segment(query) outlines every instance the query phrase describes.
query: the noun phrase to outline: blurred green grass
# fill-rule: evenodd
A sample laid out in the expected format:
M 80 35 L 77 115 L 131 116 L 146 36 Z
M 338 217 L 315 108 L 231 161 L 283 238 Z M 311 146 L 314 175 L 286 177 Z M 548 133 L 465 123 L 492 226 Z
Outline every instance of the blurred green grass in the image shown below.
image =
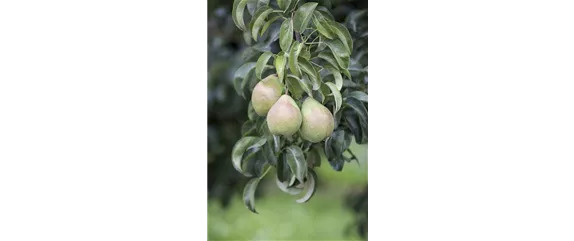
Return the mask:
M 273 175 L 268 175 L 261 184 L 259 188 L 264 188 L 265 195 L 255 200 L 255 205 L 259 214 L 253 214 L 245 207 L 240 196 L 236 195 L 227 210 L 223 209 L 218 202 L 208 202 L 208 234 L 209 240 L 361 240 L 354 229 L 346 233 L 354 218 L 353 212 L 344 205 L 345 198 L 351 191 L 363 188 L 367 181 L 367 145 L 362 146 L 353 143 L 350 147 L 360 161 L 360 166 L 356 162 L 346 163 L 342 172 L 335 172 L 326 160 L 322 160 L 322 166 L 316 170 L 320 183 L 316 192 L 309 202 L 300 205 L 294 201 L 299 197 L 281 192 L 275 185 Z

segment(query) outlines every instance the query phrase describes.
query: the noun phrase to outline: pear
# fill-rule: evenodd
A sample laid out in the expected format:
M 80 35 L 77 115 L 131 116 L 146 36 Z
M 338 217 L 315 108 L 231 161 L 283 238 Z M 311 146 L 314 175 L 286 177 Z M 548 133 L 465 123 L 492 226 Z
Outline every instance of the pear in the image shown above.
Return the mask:
M 283 91 L 283 85 L 279 81 L 277 75 L 273 74 L 265 78 L 258 83 L 256 85 L 253 90 L 251 98 L 252 105 L 255 112 L 260 116 L 266 116 L 268 112 L 275 102 L 280 98 Z
M 315 143 L 319 142 L 330 136 L 334 129 L 334 118 L 331 112 L 323 105 L 312 98 L 308 97 L 303 103 L 301 109 L 303 119 L 300 131 L 301 137 L 305 140 Z
M 299 108 L 293 99 L 288 95 L 282 95 L 277 101 L 271 108 L 268 112 L 267 119 L 267 124 L 270 131 L 273 135 L 291 136 L 296 133 L 299 129 L 301 125 L 302 121 L 302 117 L 301 112 Z

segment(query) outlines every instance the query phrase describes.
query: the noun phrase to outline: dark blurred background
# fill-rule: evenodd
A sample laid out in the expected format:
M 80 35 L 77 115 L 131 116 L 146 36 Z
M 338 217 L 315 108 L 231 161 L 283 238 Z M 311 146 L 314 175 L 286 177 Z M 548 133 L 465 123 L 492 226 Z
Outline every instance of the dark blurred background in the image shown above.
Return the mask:
M 253 214 L 244 205 L 241 198 L 242 189 L 247 179 L 241 175 L 232 167 L 230 158 L 233 145 L 241 136 L 241 125 L 247 118 L 248 101 L 235 92 L 232 81 L 235 70 L 245 62 L 257 57 L 259 53 L 244 40 L 243 33 L 236 27 L 231 19 L 231 11 L 233 0 L 208 0 L 208 235 L 210 240 L 353 240 L 366 239 L 367 227 L 367 145 L 352 144 L 351 148 L 360 160 L 359 164 L 354 163 L 345 166 L 342 172 L 336 172 L 326 164 L 317 169 L 319 181 L 315 195 L 308 203 L 299 204 L 294 201 L 298 198 L 281 192 L 276 186 L 272 175 L 267 176 L 261 183 L 256 194 L 256 206 L 259 214 Z M 337 21 L 344 22 L 350 13 L 367 9 L 367 1 L 331 1 L 333 14 Z M 277 46 L 267 44 L 257 46 L 273 51 Z M 366 32 L 366 17 L 360 24 L 364 25 L 361 31 Z

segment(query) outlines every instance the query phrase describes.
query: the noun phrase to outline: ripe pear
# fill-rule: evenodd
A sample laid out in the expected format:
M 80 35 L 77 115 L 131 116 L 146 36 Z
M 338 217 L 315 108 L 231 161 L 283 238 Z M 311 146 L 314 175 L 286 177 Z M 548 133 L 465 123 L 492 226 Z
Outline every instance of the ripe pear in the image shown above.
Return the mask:
M 302 121 L 302 117 L 301 112 L 299 108 L 293 99 L 288 95 L 282 95 L 277 101 L 271 108 L 268 113 L 267 118 L 267 124 L 270 131 L 273 135 L 291 136 L 296 133 L 299 129 L 301 125 Z
M 255 112 L 260 116 L 266 116 L 268 112 L 275 102 L 280 98 L 283 91 L 283 85 L 279 81 L 277 75 L 272 74 L 257 83 L 253 90 L 251 98 L 252 105 Z
M 313 143 L 319 142 L 323 140 L 327 137 L 331 135 L 334 129 L 334 118 L 331 112 L 323 105 L 312 98 L 308 97 L 303 103 L 301 109 L 303 119 L 301 127 L 300 132 L 302 138 Z

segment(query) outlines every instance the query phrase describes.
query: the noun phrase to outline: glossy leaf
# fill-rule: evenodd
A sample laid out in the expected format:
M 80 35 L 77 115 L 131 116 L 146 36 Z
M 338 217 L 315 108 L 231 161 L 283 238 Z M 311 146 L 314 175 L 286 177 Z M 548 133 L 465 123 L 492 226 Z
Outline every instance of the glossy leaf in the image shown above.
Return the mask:
M 253 145 L 256 144 L 261 141 L 259 137 L 249 136 L 245 136 L 247 137 L 243 137 L 238 141 L 237 141 L 232 150 L 232 163 L 235 169 L 239 172 L 243 174 L 245 174 L 245 173 L 242 167 L 243 161 L 243 155 L 246 151 L 248 148 L 252 148 Z
M 264 6 L 268 6 L 270 1 L 271 0 L 257 0 L 257 7 L 259 8 Z
M 335 35 L 337 35 L 339 39 L 343 44 L 345 48 L 348 55 L 350 55 L 353 49 L 353 43 L 352 38 L 348 30 L 343 24 L 333 21 L 332 20 L 330 26 L 333 31 Z
M 323 6 L 318 6 L 316 9 L 318 13 L 319 13 L 326 19 L 330 20 L 334 20 L 334 18 L 329 9 Z
M 256 71 L 255 69 L 256 77 L 260 80 L 261 80 L 264 69 L 267 64 L 268 60 L 274 55 L 270 52 L 265 52 L 259 57 L 257 62 L 256 65 Z
M 296 195 L 300 193 L 304 189 L 295 187 L 289 187 L 289 183 L 285 182 L 281 182 L 277 176 L 275 180 L 277 185 L 279 188 L 281 190 L 286 193 L 293 195 Z
M 329 159 L 328 161 L 331 166 L 333 169 L 334 170 L 339 172 L 343 170 L 344 164 L 344 159 L 342 157 L 338 157 L 338 158 Z
M 322 81 L 318 72 L 308 60 L 300 57 L 299 58 L 298 62 L 301 70 L 308 76 L 311 81 L 313 90 L 318 90 L 320 87 Z
M 245 8 L 248 1 L 249 0 L 234 0 L 234 2 L 232 10 L 232 18 L 236 26 L 242 31 L 246 31 L 246 29 L 243 17 Z
M 360 101 L 364 102 L 368 102 L 368 95 L 365 93 L 361 91 L 351 91 L 347 96 L 347 98 L 354 98 Z
M 275 57 L 274 64 L 276 72 L 278 76 L 280 82 L 284 82 L 285 72 L 286 62 L 287 64 L 286 58 L 283 52 L 279 52 Z
M 339 66 L 335 58 L 331 52 L 326 52 L 326 51 L 318 54 L 318 57 L 324 60 L 330 64 L 333 67 L 338 69 L 339 67 Z
M 325 96 L 322 92 L 321 90 L 315 90 L 314 92 L 313 90 L 312 96 L 314 99 L 321 103 L 324 103 L 325 101 Z
M 268 19 L 263 26 L 260 31 L 259 36 L 262 36 L 267 30 L 275 21 L 281 17 L 281 15 L 277 14 L 275 14 L 271 13 L 268 17 Z
M 340 92 L 335 84 L 330 82 L 326 82 L 325 84 L 329 87 L 334 98 L 335 104 L 335 108 L 333 112 L 333 114 L 335 114 L 340 110 L 342 103 L 342 97 Z
M 246 136 L 255 135 L 256 133 L 256 126 L 255 121 L 251 120 L 247 120 L 249 121 L 244 122 L 241 130 L 242 136 Z
M 237 93 L 245 98 L 245 95 L 243 90 L 244 84 L 244 82 L 246 82 L 248 78 L 247 77 L 249 73 L 253 70 L 256 64 L 256 63 L 252 62 L 248 62 L 244 64 L 239 68 L 238 68 L 234 74 L 233 80 L 233 84 L 235 89 Z
M 294 41 L 290 49 L 289 56 L 288 58 L 289 68 L 294 75 L 299 77 L 300 75 L 301 77 L 301 71 L 299 67 L 298 61 L 298 57 L 300 52 L 303 45 L 303 44 L 300 43 L 296 41 Z
M 289 52 L 289 49 L 293 42 L 293 22 L 291 18 L 286 18 L 281 25 L 280 30 L 279 42 L 281 50 L 286 53 Z
M 252 212 L 257 214 L 257 212 L 255 208 L 255 199 L 254 195 L 260 180 L 259 178 L 251 178 L 247 183 L 244 188 L 243 193 L 243 199 L 244 203 L 248 209 Z
M 301 5 L 297 10 L 293 18 L 293 26 L 295 31 L 300 33 L 304 32 L 308 25 L 312 17 L 312 15 L 314 11 L 318 4 L 319 3 L 313 2 L 309 2 Z
M 368 119 L 368 112 L 364 105 L 359 101 L 355 99 L 351 98 L 349 99 L 347 99 L 346 106 L 354 110 L 357 114 L 362 120 L 367 121 Z
M 297 79 L 296 78 L 298 77 L 288 77 L 286 81 L 286 85 L 288 90 L 292 97 L 296 99 L 300 99 L 302 97 L 305 92 Z
M 283 153 L 279 155 L 277 166 L 277 177 L 281 182 L 285 183 L 289 183 L 289 180 L 290 182 L 292 176 L 294 176 L 292 171 L 287 163 L 286 157 L 287 156 Z
M 296 201 L 298 203 L 304 203 L 310 200 L 313 195 L 314 195 L 316 187 L 316 182 L 317 176 L 315 172 L 311 169 L 309 169 L 307 176 L 307 180 L 305 183 L 306 194 L 301 198 Z
M 259 34 L 261 29 L 265 23 L 265 20 L 269 14 L 274 10 L 268 6 L 264 6 L 258 9 L 253 17 L 251 29 L 251 33 L 254 40 L 257 41 L 258 37 Z
M 333 76 L 335 81 L 335 84 L 336 86 L 339 91 L 341 90 L 343 85 L 343 81 L 341 73 L 336 69 L 331 66 L 325 68 L 328 69 Z
M 265 161 L 271 165 L 276 166 L 278 161 L 277 160 L 277 156 L 273 149 L 273 142 L 272 140 L 268 140 L 266 144 L 263 146 L 262 151 L 263 159 L 264 157 Z
M 277 0 L 277 3 L 279 7 L 283 10 L 287 10 L 291 4 L 291 0 Z
M 309 168 L 318 167 L 321 165 L 321 159 L 320 152 L 320 148 L 314 147 L 312 147 L 306 154 L 306 160 Z
M 327 45 L 331 50 L 334 56 L 337 57 L 343 58 L 344 57 L 349 57 L 350 53 L 347 49 L 348 48 L 344 45 L 342 41 L 338 39 L 330 40 L 326 39 L 325 42 Z
M 307 173 L 307 166 L 305 158 L 303 153 L 300 147 L 293 145 L 286 148 L 286 154 L 285 152 L 287 163 L 298 180 L 302 183 L 304 182 L 304 179 Z
M 305 75 L 300 78 L 294 75 L 290 74 L 289 74 L 287 78 L 288 81 L 293 82 L 297 82 L 299 87 L 310 96 L 312 96 L 311 83 L 310 81 Z
M 312 20 L 314 25 L 319 33 L 329 39 L 333 39 L 335 36 L 333 32 L 329 26 L 328 25 L 322 14 L 321 15 L 318 11 L 314 11 Z

